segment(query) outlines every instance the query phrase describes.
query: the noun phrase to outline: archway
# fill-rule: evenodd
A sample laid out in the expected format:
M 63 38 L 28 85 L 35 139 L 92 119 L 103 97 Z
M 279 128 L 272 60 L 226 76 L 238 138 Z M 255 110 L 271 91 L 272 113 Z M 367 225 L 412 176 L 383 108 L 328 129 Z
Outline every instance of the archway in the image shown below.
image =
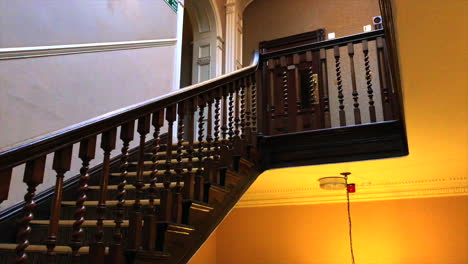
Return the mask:
M 222 28 L 220 20 L 220 15 L 212 0 L 185 0 L 186 19 L 184 25 L 183 51 L 182 60 L 184 72 L 182 70 L 181 79 L 181 85 L 187 86 L 189 80 L 193 84 L 213 78 L 222 74 L 223 56 L 223 39 Z M 191 78 L 187 78 L 187 73 L 188 65 L 183 65 L 188 63 L 191 56 Z M 192 46 L 192 53 L 190 53 L 187 45 Z M 186 32 L 190 30 L 193 33 Z

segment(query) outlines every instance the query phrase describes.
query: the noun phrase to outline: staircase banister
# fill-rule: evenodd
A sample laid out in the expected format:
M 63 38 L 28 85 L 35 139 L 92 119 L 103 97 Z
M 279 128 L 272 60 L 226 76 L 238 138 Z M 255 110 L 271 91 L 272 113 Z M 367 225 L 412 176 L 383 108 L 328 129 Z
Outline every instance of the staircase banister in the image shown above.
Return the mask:
M 371 40 L 384 35 L 384 29 L 381 29 L 372 31 L 356 34 L 334 39 L 321 41 L 308 44 L 301 45 L 291 48 L 287 48 L 271 52 L 267 52 L 262 54 L 261 60 L 265 61 L 269 59 L 305 52 L 311 50 L 325 48 L 330 48 L 336 46 L 343 46 L 349 43 L 358 43 L 364 40 Z
M 102 133 L 110 128 L 117 127 L 127 122 L 134 120 L 170 105 L 173 105 L 182 101 L 227 84 L 235 80 L 251 75 L 257 70 L 259 61 L 259 53 L 256 49 L 250 66 L 220 76 L 200 83 L 189 86 L 179 90 L 110 112 L 77 124 L 12 145 L 6 147 L 0 150 L 0 169 L 12 168 L 43 155 L 51 153 L 61 148 L 66 145 L 74 144 L 88 137 Z

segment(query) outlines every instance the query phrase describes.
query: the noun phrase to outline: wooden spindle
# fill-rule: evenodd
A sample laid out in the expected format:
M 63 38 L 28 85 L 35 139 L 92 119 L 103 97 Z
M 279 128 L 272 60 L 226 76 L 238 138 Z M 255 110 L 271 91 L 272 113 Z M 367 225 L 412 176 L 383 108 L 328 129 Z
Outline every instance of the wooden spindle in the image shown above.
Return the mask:
M 348 43 L 347 47 L 348 49 L 348 53 L 350 61 L 350 67 L 352 84 L 352 88 L 353 92 L 352 93 L 354 102 L 353 107 L 354 105 L 354 114 L 355 124 L 360 124 L 362 123 L 361 119 L 361 115 L 359 105 L 359 95 L 357 90 L 356 79 L 355 71 L 354 58 L 354 44 L 352 43 Z
M 195 198 L 200 201 L 203 201 L 204 193 L 204 180 L 202 176 L 203 162 L 203 155 L 204 157 L 203 151 L 204 143 L 203 145 L 204 125 L 203 123 L 204 119 L 204 114 L 205 102 L 203 97 L 199 96 L 197 99 L 199 109 L 198 128 L 198 150 L 197 154 L 198 162 L 198 169 L 196 173 L 195 180 Z
M 205 100 L 207 103 L 208 109 L 207 126 L 206 145 L 207 151 L 206 155 L 208 160 L 211 160 L 211 158 L 213 154 L 212 150 L 213 132 L 213 107 L 212 109 L 213 102 L 213 98 L 210 93 L 209 95 L 207 95 Z
M 104 261 L 105 253 L 104 232 L 104 228 L 103 221 L 104 221 L 107 208 L 106 204 L 107 198 L 109 180 L 110 172 L 110 158 L 112 150 L 114 150 L 116 146 L 116 138 L 117 128 L 113 128 L 103 133 L 101 137 L 101 148 L 104 152 L 102 173 L 100 181 L 100 189 L 99 200 L 97 205 L 96 214 L 96 230 L 95 239 L 94 243 L 90 245 L 90 257 L 93 263 L 101 263 Z
M 227 101 L 228 93 L 228 88 L 225 86 L 224 85 L 221 89 L 222 99 L 222 126 L 221 126 L 223 142 L 225 142 L 227 138 L 228 132 L 227 117 L 228 119 L 228 105 Z
M 269 123 L 270 133 L 271 135 L 275 134 L 276 113 L 275 100 L 275 95 L 276 91 L 275 86 L 275 60 L 271 59 L 268 61 L 269 79 L 269 100 L 270 98 L 269 105 L 270 119 L 271 119 Z
M 56 180 L 54 192 L 55 194 L 51 209 L 51 214 L 50 218 L 48 236 L 45 242 L 47 249 L 47 255 L 48 263 L 55 263 L 55 251 L 54 251 L 57 241 L 58 231 L 59 227 L 60 213 L 62 199 L 63 181 L 65 173 L 70 170 L 71 162 L 71 158 L 73 145 L 71 145 L 58 150 L 54 153 L 53 168 L 56 173 Z
M 229 132 L 228 130 L 229 140 L 229 145 L 231 148 L 234 135 L 234 86 L 232 83 L 229 87 L 229 96 L 228 119 L 228 124 Z
M 121 126 L 120 135 L 123 145 L 121 149 L 120 167 L 119 168 L 120 174 L 119 179 L 119 183 L 117 187 L 117 193 L 116 197 L 117 203 L 115 209 L 114 208 L 115 225 L 113 237 L 113 242 L 110 248 L 109 254 L 113 263 L 122 263 L 123 261 L 124 252 L 122 243 L 123 239 L 122 229 L 122 225 L 124 218 L 124 207 L 126 196 L 126 192 L 125 187 L 127 183 L 128 167 L 129 166 L 128 161 L 129 156 L 128 154 L 129 146 L 130 142 L 134 139 L 134 131 L 135 121 L 131 121 L 126 123 Z
M 245 137 L 247 141 L 248 145 L 252 143 L 252 91 L 252 83 L 251 76 L 247 76 L 245 80 L 245 99 L 246 103 L 245 108 L 245 133 L 246 133 Z
M 166 147 L 166 153 L 165 172 L 163 182 L 163 189 L 159 192 L 161 193 L 160 216 L 160 221 L 171 221 L 172 205 L 172 193 L 170 187 L 172 176 L 171 172 L 172 166 L 171 159 L 172 161 L 173 139 L 173 124 L 176 119 L 176 105 L 173 105 L 166 108 L 166 120 L 168 123 L 168 135 Z
M 137 131 L 140 136 L 138 152 L 138 158 L 135 181 L 133 185 L 134 185 L 135 189 L 135 198 L 131 213 L 129 215 L 129 226 L 128 233 L 130 234 L 128 238 L 128 249 L 140 249 L 142 245 L 142 238 L 143 240 L 142 231 L 143 213 L 141 209 L 141 200 L 143 196 L 143 192 L 144 182 L 143 178 L 145 156 L 145 152 L 146 136 L 150 131 L 150 115 L 146 115 L 139 118 L 137 122 Z
M 176 185 L 174 189 L 173 206 L 172 217 L 172 221 L 176 223 L 182 223 L 182 204 L 183 200 L 182 191 L 182 187 L 181 183 L 184 177 L 183 173 L 182 154 L 183 150 L 184 128 L 184 116 L 186 111 L 187 103 L 181 102 L 178 106 L 178 115 L 177 138 L 177 151 L 176 157 L 177 163 L 175 167 L 176 177 Z M 209 114 L 211 110 L 209 106 Z
M 365 69 L 366 75 L 367 91 L 369 99 L 369 104 L 370 122 L 372 123 L 376 122 L 376 116 L 375 103 L 373 98 L 372 79 L 372 73 L 370 69 L 370 60 L 369 56 L 368 41 L 363 39 L 362 44 L 364 56 Z
M 220 117 L 221 115 L 220 110 L 220 105 L 222 90 L 222 88 L 217 88 L 219 89 L 216 89 L 213 95 L 214 95 L 215 101 L 215 107 L 214 114 L 215 112 L 214 125 L 214 159 L 215 161 L 219 161 L 220 157 L 219 158 L 220 152 L 220 143 L 219 139 L 220 135 Z
M 329 101 L 328 75 L 327 62 L 326 51 L 324 48 L 320 49 L 320 78 L 319 78 L 321 83 L 320 85 L 323 89 L 323 117 L 324 123 L 323 127 L 326 128 L 330 128 L 331 126 L 331 119 Z
M 318 92 L 317 89 L 317 82 L 314 76 L 312 64 L 313 60 L 313 56 L 312 51 L 307 51 L 306 54 L 306 59 L 307 65 L 309 65 L 307 68 L 308 88 L 309 96 L 308 96 L 311 113 L 311 128 L 313 129 L 317 129 L 317 111 L 316 107 L 317 97 Z
M 246 79 L 244 78 L 240 80 L 240 92 L 239 90 L 240 98 L 240 131 L 241 139 L 244 140 L 246 139 Z
M 156 189 L 157 178 L 158 168 L 158 154 L 160 147 L 160 132 L 161 128 L 164 124 L 164 110 L 153 112 L 152 117 L 152 124 L 154 128 L 152 146 L 151 150 L 152 150 L 150 182 L 150 185 L 148 189 L 149 195 L 148 193 L 149 203 L 144 217 L 143 236 L 143 248 L 150 251 L 155 249 L 156 245 L 156 230 L 157 220 L 155 207 Z
M 380 84 L 382 97 L 383 112 L 385 121 L 394 119 L 394 114 L 392 109 L 391 90 L 389 89 L 388 68 L 387 70 L 384 49 L 384 39 L 381 37 L 377 37 L 376 41 L 377 49 L 377 54 Z
M 17 257 L 15 263 L 28 263 L 28 256 L 26 250 L 29 245 L 29 238 L 32 231 L 30 223 L 34 218 L 34 209 L 36 206 L 34 199 L 37 186 L 43 182 L 45 165 L 46 161 L 46 155 L 41 157 L 27 162 L 24 174 L 23 181 L 28 186 L 26 195 L 24 196 L 24 200 L 25 204 L 23 209 L 24 215 L 19 222 L 19 230 L 17 234 L 17 242 L 18 244 L 15 250 Z M 10 177 L 11 175 L 11 168 L 9 172 Z M 3 174 L 0 176 L 9 175 L 7 174 Z
M 282 56 L 281 58 L 280 56 L 280 65 L 282 69 L 281 79 L 282 91 L 282 96 L 283 112 L 282 110 L 283 118 L 283 124 L 282 129 L 285 133 L 288 130 L 289 126 L 289 121 L 288 123 L 289 117 L 288 112 L 289 108 L 289 104 L 288 77 L 287 62 L 286 57 Z
M 195 199 L 194 189 L 195 185 L 195 180 L 193 172 L 194 143 L 195 131 L 195 125 L 194 118 L 196 101 L 194 97 L 186 102 L 186 111 L 185 115 L 188 129 L 187 130 L 187 138 L 188 142 L 187 149 L 187 157 L 188 161 L 187 166 L 187 172 L 185 176 L 184 185 L 183 192 L 184 190 L 184 195 L 185 199 L 191 200 Z
M 240 81 L 238 80 L 234 82 L 234 88 L 233 86 L 235 99 L 234 114 L 234 137 L 236 140 L 239 139 L 240 133 L 240 97 L 239 93 L 240 87 Z
M 302 131 L 303 129 L 302 105 L 302 98 L 301 85 L 299 67 L 300 61 L 300 55 L 298 54 L 294 54 L 292 58 L 293 62 L 294 70 L 293 68 L 295 91 L 295 103 L 294 108 L 296 108 L 294 112 L 295 116 L 296 114 L 295 120 L 295 124 L 294 131 Z
M 339 108 L 339 112 L 340 126 L 346 126 L 346 116 L 344 108 L 345 108 L 344 103 L 343 87 L 342 83 L 340 55 L 340 47 L 335 45 L 334 50 L 335 63 L 336 73 L 336 82 L 338 93 Z
M 72 249 L 73 263 L 79 263 L 80 255 L 79 250 L 82 246 L 82 237 L 84 232 L 81 227 L 84 221 L 84 217 L 86 210 L 86 208 L 84 204 L 87 199 L 88 184 L 90 177 L 88 172 L 89 168 L 90 161 L 95 158 L 96 144 L 96 136 L 92 136 L 82 141 L 80 141 L 79 156 L 82 162 L 82 166 L 80 170 L 80 177 L 78 191 L 78 197 L 76 201 L 74 216 L 75 221 L 73 224 L 73 231 L 71 240 L 69 245 Z
M 251 123 L 252 133 L 255 137 L 257 132 L 257 127 L 259 115 L 257 114 L 258 106 L 258 100 L 260 99 L 257 95 L 258 92 L 257 89 L 256 75 L 254 74 L 250 76 L 251 86 L 251 91 L 250 96 L 251 94 L 251 99 L 249 100 L 251 103 L 251 117 L 252 125 Z

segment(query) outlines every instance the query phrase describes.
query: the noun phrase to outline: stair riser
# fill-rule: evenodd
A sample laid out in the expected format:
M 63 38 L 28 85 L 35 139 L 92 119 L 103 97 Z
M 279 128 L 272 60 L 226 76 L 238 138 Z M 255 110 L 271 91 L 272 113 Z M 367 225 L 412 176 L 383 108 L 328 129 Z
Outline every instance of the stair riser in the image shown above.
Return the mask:
M 87 200 L 90 201 L 95 201 L 99 200 L 100 192 L 99 190 L 89 190 L 87 194 Z M 125 200 L 134 200 L 136 197 L 136 190 L 134 189 L 129 189 L 131 190 L 126 190 L 126 193 Z M 108 190 L 107 193 L 107 200 L 116 200 L 118 194 L 118 190 Z M 149 197 L 149 189 L 143 189 L 143 194 L 141 199 L 148 199 Z M 155 198 L 159 200 L 159 189 L 157 189 L 155 193 Z

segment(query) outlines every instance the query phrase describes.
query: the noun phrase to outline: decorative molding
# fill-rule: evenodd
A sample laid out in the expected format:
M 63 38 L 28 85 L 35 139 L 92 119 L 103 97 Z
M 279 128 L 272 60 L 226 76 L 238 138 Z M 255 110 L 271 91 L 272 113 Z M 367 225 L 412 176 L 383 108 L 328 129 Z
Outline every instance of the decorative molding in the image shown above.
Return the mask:
M 209 65 L 211 61 L 211 56 L 207 56 L 207 57 L 198 58 L 198 65 Z
M 357 184 L 357 192 L 350 195 L 352 202 L 375 201 L 399 199 L 459 196 L 468 195 L 468 177 L 454 177 L 450 178 L 415 181 L 391 182 L 367 185 L 368 183 Z M 287 188 L 267 189 L 256 191 L 253 190 L 246 193 L 236 206 L 240 208 L 247 207 L 281 206 L 288 205 L 321 204 L 346 202 L 346 196 L 344 191 L 329 191 L 323 190 L 317 185 L 301 186 L 294 188 Z
M 21 59 L 41 57 L 64 55 L 87 53 L 101 52 L 121 50 L 140 49 L 158 47 L 173 46 L 177 44 L 177 39 L 159 39 L 155 40 L 132 41 L 116 42 L 96 43 L 61 45 L 29 47 L 9 48 L 0 48 L 0 60 Z

